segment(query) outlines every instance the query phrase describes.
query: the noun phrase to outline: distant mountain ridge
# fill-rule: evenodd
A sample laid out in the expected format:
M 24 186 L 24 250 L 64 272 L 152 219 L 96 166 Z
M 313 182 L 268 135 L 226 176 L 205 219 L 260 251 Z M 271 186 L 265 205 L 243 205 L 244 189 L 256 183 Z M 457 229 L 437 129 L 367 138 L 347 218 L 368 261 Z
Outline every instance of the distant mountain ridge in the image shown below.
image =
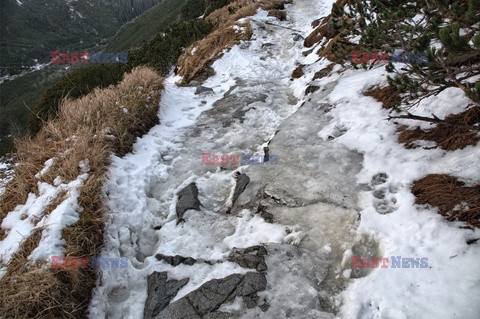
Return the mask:
M 52 50 L 77 50 L 94 47 L 99 44 L 105 44 L 106 40 L 115 35 L 124 24 L 138 16 L 153 6 L 165 0 L 23 0 L 3 0 L 0 4 L 0 26 L 1 30 L 0 49 L 0 75 L 17 73 L 30 66 L 48 61 Z

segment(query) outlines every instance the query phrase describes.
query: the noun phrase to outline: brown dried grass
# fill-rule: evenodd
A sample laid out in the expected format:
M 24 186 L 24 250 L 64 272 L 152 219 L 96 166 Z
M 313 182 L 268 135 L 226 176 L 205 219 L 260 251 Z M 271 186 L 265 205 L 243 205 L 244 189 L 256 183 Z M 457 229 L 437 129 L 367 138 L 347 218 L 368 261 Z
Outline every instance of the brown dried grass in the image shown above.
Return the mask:
M 453 150 L 462 149 L 470 145 L 475 145 L 480 141 L 479 130 L 472 130 L 471 127 L 476 124 L 480 123 L 480 106 L 475 106 L 461 113 L 450 115 L 445 118 L 445 123 L 438 123 L 435 127 L 425 130 L 418 128 L 411 130 L 400 129 L 401 133 L 398 138 L 399 142 L 405 144 L 405 148 L 415 148 L 416 146 L 415 142 L 421 140 L 433 141 L 437 143 L 438 146 L 445 150 Z
M 429 205 L 438 208 L 438 213 L 445 217 L 450 221 L 462 221 L 470 223 L 473 227 L 480 227 L 480 185 L 470 187 L 466 187 L 464 183 L 460 181 L 455 177 L 446 175 L 432 174 L 413 182 L 412 192 L 416 197 L 416 203 L 422 205 Z
M 304 74 L 303 70 L 303 66 L 302 65 L 298 65 L 298 66 L 293 72 L 291 77 L 293 78 L 291 79 L 297 79 L 303 76 Z
M 187 84 L 207 67 L 209 63 L 217 58 L 223 50 L 236 44 L 243 40 L 249 40 L 252 34 L 252 30 L 249 21 L 242 23 L 229 23 L 211 33 L 204 39 L 193 44 L 187 48 L 184 54 L 178 59 L 178 72 L 176 73 L 183 77 L 183 84 Z
M 315 28 L 305 39 L 304 42 L 304 46 L 309 48 L 320 42 L 324 37 L 330 38 L 328 32 L 328 22 L 331 16 L 332 15 L 328 15 L 328 16 L 320 20 L 314 20 Z
M 273 9 L 284 10 L 284 5 L 283 1 L 279 0 L 235 0 L 230 3 L 226 6 L 221 8 L 214 11 L 206 17 L 206 20 L 214 24 L 222 26 L 230 22 L 234 22 L 246 17 L 255 15 L 258 9 L 261 8 L 267 11 Z
M 341 61 L 341 56 L 347 53 L 341 51 L 338 44 L 341 40 L 342 42 L 344 38 L 339 35 L 338 35 L 334 37 L 333 37 L 324 48 L 318 51 L 317 53 L 320 57 L 324 57 L 333 62 L 338 63 Z
M 80 190 L 79 205 L 83 208 L 79 222 L 63 230 L 62 236 L 66 243 L 65 256 L 84 257 L 98 255 L 103 239 L 103 229 L 104 225 L 101 189 L 110 154 L 123 155 L 129 151 L 136 137 L 144 133 L 158 121 L 157 113 L 163 80 L 153 69 L 138 67 L 124 77 L 123 82 L 105 89 L 97 89 L 90 94 L 77 100 L 64 100 L 60 108 L 58 118 L 47 123 L 40 133 L 32 140 L 17 141 L 17 147 L 20 157 L 20 163 L 15 170 L 14 178 L 7 186 L 4 194 L 0 199 L 0 218 L 2 219 L 18 205 L 24 203 L 29 193 L 37 193 L 37 180 L 35 176 L 43 167 L 46 160 L 56 157 L 55 165 L 39 180 L 50 183 L 59 175 L 64 182 L 75 180 L 80 173 L 79 162 L 87 159 L 90 169 L 88 178 Z M 20 250 L 12 258 L 7 266 L 7 273 L 0 281 L 0 316 L 19 318 L 85 318 L 87 309 L 96 278 L 96 272 L 90 269 L 48 269 L 39 264 L 26 269 L 27 258 L 37 245 L 42 233 L 38 230 L 22 243 Z M 47 209 L 46 215 L 54 209 L 55 204 Z M 57 204 L 62 200 L 57 198 Z
M 183 79 L 178 85 L 183 85 L 187 84 L 193 79 L 198 76 L 208 74 L 208 69 L 214 60 L 219 57 L 222 51 L 238 43 L 243 40 L 247 40 L 251 38 L 252 32 L 250 21 L 242 22 L 238 22 L 239 19 L 255 15 L 258 9 L 269 10 L 280 10 L 284 9 L 284 1 L 280 0 L 234 0 L 227 5 L 214 11 L 207 16 L 206 20 L 212 23 L 216 26 L 216 30 L 203 39 L 193 44 L 185 50 L 178 60 L 177 64 L 178 68 L 177 74 L 181 75 Z M 235 30 L 235 26 L 245 29 L 241 32 Z
M 377 101 L 382 102 L 382 107 L 385 109 L 391 109 L 396 107 L 400 102 L 400 94 L 395 87 L 391 86 L 384 87 L 373 87 L 364 93 L 365 96 L 369 96 L 375 98 Z

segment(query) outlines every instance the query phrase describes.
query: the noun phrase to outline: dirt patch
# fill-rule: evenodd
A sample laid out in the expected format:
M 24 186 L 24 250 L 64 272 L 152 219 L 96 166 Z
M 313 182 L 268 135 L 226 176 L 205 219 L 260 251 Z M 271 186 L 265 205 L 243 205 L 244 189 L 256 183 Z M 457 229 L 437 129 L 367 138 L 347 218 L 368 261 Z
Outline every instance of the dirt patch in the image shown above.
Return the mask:
M 401 133 L 398 138 L 399 142 L 404 144 L 406 148 L 413 148 L 418 147 L 416 141 L 423 140 L 436 142 L 438 146 L 445 150 L 453 150 L 462 149 L 470 145 L 476 145 L 480 140 L 478 123 L 480 123 L 480 106 L 475 106 L 461 113 L 447 116 L 442 123 L 437 124 L 435 127 L 425 130 L 418 128 L 411 130 L 407 130 L 404 128 L 400 128 Z M 474 125 L 477 125 L 476 130 Z
M 386 109 L 392 109 L 399 105 L 400 101 L 400 93 L 392 86 L 382 87 L 374 87 L 370 89 L 363 94 L 366 96 L 374 97 L 377 101 L 382 102 L 382 107 Z
M 432 174 L 414 182 L 412 188 L 412 192 L 416 197 L 416 204 L 433 206 L 438 208 L 439 214 L 446 217 L 448 221 L 453 221 L 457 220 L 467 222 L 476 227 L 480 227 L 480 185 L 470 187 L 466 187 L 464 183 L 460 181 L 455 177 L 446 175 Z

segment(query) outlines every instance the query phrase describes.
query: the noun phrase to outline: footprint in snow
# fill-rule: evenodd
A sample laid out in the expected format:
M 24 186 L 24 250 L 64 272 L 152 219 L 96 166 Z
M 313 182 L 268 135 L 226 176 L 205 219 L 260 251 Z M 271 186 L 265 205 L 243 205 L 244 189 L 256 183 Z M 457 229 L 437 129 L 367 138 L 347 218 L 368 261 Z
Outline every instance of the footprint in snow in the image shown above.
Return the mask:
M 378 173 L 372 177 L 370 185 L 372 189 L 372 194 L 374 198 L 373 205 L 377 212 L 382 215 L 391 213 L 398 209 L 396 197 L 394 195 L 398 190 L 397 186 L 388 183 L 389 176 L 385 173 Z

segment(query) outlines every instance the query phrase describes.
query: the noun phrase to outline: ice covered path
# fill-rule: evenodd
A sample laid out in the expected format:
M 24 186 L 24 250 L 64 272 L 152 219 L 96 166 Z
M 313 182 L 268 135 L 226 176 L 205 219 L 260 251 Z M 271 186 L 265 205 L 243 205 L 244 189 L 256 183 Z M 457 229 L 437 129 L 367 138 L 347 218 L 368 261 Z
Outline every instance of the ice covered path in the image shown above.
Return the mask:
M 361 211 L 357 198 L 362 191 L 371 191 L 390 184 L 387 173 L 373 172 L 362 185 L 357 182 L 366 161 L 363 154 L 334 141 L 344 136 L 360 136 L 351 122 L 337 122 L 334 110 L 345 102 L 331 93 L 342 88 L 339 75 L 318 81 L 318 91 L 304 94 L 313 76 L 292 82 L 290 76 L 298 63 L 311 64 L 309 71 L 314 73 L 328 64 L 304 55 L 303 39 L 311 30 L 312 21 L 329 13 L 332 1 L 297 0 L 287 6 L 288 21 L 280 22 L 261 10 L 252 19 L 253 36 L 251 40 L 234 47 L 213 64 L 216 75 L 201 83 L 194 83 L 189 87 L 176 87 L 176 77 L 167 78 L 159 113 L 160 123 L 136 143 L 133 152 L 123 158 L 114 158 L 105 188 L 110 212 L 102 257 L 125 257 L 129 259 L 128 269 L 104 269 L 90 308 L 92 318 L 333 318 L 341 313 L 346 289 L 354 278 L 370 278 L 366 269 L 351 269 L 349 262 L 351 255 L 382 256 L 378 242 L 365 231 L 359 231 Z M 244 153 L 263 154 L 266 146 L 272 159 L 278 155 L 278 165 L 202 165 L 202 153 L 237 155 Z M 369 318 L 384 311 L 368 300 L 358 299 L 354 291 L 349 291 L 353 306 L 343 309 L 353 316 Z M 376 203 L 378 212 L 399 208 Z M 356 81 L 352 76 L 352 84 L 368 82 L 364 77 Z M 348 91 L 345 96 L 355 98 L 356 91 Z M 391 304 L 399 301 L 392 292 Z M 372 73 L 372 79 L 379 81 L 378 73 Z M 361 291 L 371 286 L 356 286 Z
M 335 302 L 332 297 L 343 285 L 341 278 L 343 252 L 353 245 L 355 228 L 357 221 L 355 176 L 361 166 L 361 156 L 353 151 L 327 146 L 316 134 L 328 122 L 323 116 L 329 105 L 315 103 L 321 96 L 305 104 L 291 86 L 290 75 L 302 57 L 302 39 L 311 29 L 310 22 L 327 13 L 331 6 L 309 1 L 296 1 L 287 8 L 289 19 L 283 24 L 261 11 L 253 19 L 254 34 L 252 40 L 235 47 L 213 64 L 216 75 L 201 85 L 213 89 L 196 95 L 196 87 L 176 87 L 174 77 L 168 78 L 160 109 L 161 124 L 137 142 L 131 155 L 114 159 L 106 189 L 111 211 L 104 257 L 127 257 L 130 261 L 128 269 L 105 269 L 91 308 L 93 315 L 111 318 L 141 318 L 153 310 L 144 308 L 147 297 L 147 276 L 154 272 L 168 272 L 168 278 L 183 284 L 168 309 L 153 312 L 160 317 L 181 318 L 179 307 L 171 309 L 175 302 L 209 281 L 230 275 L 257 272 L 231 259 L 232 249 L 264 245 L 268 251 L 265 260 L 268 270 L 259 272 L 266 281 L 266 288 L 258 287 L 258 295 L 239 296 L 210 307 L 236 317 L 283 318 L 329 318 L 335 309 Z M 278 155 L 279 165 L 223 166 L 201 166 L 202 153 L 239 155 L 243 153 L 264 154 L 263 149 L 270 141 L 270 155 Z M 176 209 L 177 193 L 193 182 L 198 188 L 201 211 L 187 210 L 182 223 L 177 223 Z M 250 177 L 250 182 L 232 209 L 231 204 L 239 171 Z M 172 265 L 154 256 L 159 255 L 193 257 L 198 261 L 192 265 Z M 187 285 L 180 280 L 189 278 Z

